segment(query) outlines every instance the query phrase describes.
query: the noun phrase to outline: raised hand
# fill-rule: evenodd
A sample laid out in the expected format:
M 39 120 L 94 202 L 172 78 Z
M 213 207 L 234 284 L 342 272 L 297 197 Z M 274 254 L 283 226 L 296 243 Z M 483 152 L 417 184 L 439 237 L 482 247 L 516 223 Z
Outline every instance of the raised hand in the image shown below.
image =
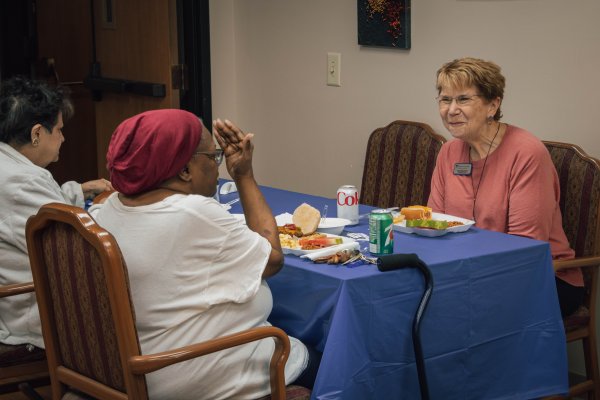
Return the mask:
M 252 168 L 253 144 L 250 140 L 255 136 L 251 133 L 245 133 L 233 123 L 228 120 L 222 121 L 218 119 L 213 122 L 213 134 L 224 153 L 226 160 L 227 169 L 231 177 L 234 179 L 245 176 L 252 176 L 253 172 Z

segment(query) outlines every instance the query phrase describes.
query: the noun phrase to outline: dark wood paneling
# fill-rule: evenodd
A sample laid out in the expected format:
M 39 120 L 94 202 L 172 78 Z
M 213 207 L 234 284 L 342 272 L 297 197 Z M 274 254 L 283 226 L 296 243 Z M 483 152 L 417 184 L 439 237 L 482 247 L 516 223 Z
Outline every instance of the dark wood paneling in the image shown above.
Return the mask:
M 101 66 L 101 75 L 105 77 L 166 84 L 166 98 L 154 98 L 128 94 L 103 93 L 102 100 L 95 103 L 97 140 L 98 168 L 102 175 L 106 175 L 105 156 L 111 136 L 115 128 L 123 119 L 147 110 L 165 108 L 179 108 L 179 93 L 171 87 L 171 65 L 176 64 L 178 59 L 177 42 L 176 11 L 175 0 L 115 0 L 113 9 L 114 26 L 106 27 L 102 20 L 103 12 L 103 1 L 97 0 L 93 2 L 95 7 L 97 59 Z
M 59 183 L 69 180 L 75 180 L 81 182 L 98 178 L 96 139 L 96 128 L 95 111 L 90 92 L 80 83 L 88 73 L 92 59 L 91 5 L 89 1 L 55 0 L 37 0 L 38 57 L 42 68 L 37 69 L 49 80 L 67 84 L 70 88 L 75 109 L 75 116 L 66 123 L 63 131 L 66 139 L 61 149 L 60 160 L 48 167 Z M 53 59 L 54 67 L 50 67 L 42 60 Z

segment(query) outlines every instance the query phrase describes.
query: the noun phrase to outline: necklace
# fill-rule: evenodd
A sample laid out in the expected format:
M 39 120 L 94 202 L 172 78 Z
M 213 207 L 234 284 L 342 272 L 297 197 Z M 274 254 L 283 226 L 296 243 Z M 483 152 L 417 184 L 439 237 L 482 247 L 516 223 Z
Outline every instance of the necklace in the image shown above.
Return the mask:
M 473 178 L 471 174 L 471 181 L 474 194 L 473 205 L 472 212 L 473 218 L 476 222 L 475 213 L 475 209 L 477 197 L 478 192 L 483 179 L 487 160 L 494 142 L 498 134 L 500 129 L 501 123 L 498 123 L 498 127 L 496 132 L 488 148 L 482 169 L 482 170 L 478 183 L 476 190 L 473 184 Z M 471 161 L 470 149 L 469 151 L 469 163 Z

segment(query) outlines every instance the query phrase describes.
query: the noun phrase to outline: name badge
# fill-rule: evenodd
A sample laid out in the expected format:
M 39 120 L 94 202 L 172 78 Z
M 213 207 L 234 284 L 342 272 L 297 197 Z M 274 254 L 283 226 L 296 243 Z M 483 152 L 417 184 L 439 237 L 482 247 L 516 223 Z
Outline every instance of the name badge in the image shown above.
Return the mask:
M 454 165 L 454 169 L 453 171 L 454 175 L 463 176 L 470 176 L 472 172 L 472 164 L 470 163 L 455 163 Z

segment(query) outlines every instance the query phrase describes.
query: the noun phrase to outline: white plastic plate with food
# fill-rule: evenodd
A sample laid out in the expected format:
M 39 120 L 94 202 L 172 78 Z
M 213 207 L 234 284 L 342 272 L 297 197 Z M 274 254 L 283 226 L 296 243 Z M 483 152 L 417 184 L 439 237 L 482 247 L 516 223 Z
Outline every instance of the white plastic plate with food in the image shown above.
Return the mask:
M 322 251 L 325 248 L 319 248 L 311 250 L 305 250 L 299 247 L 296 248 L 290 247 L 292 244 L 286 240 L 281 240 L 281 235 L 280 237 L 283 254 L 290 254 L 298 256 L 309 254 Z M 348 237 L 340 236 L 336 235 L 326 234 L 327 238 L 338 238 L 342 240 L 340 244 L 324 247 L 331 250 L 339 248 L 348 243 L 357 242 L 353 239 Z
M 433 212 L 431 220 L 444 220 L 450 222 L 459 222 L 463 224 L 449 227 L 445 229 L 432 229 L 426 228 L 406 227 L 406 220 L 396 224 L 394 224 L 393 229 L 403 233 L 413 233 L 421 236 L 432 237 L 442 236 L 448 233 L 453 233 L 464 232 L 470 229 L 475 222 L 471 220 L 446 214 Z
M 336 231 L 342 232 L 345 226 L 350 224 L 349 220 L 341 218 L 328 217 L 326 218 L 319 218 L 319 222 L 316 230 L 319 232 L 337 234 L 337 233 L 332 231 Z M 278 226 L 282 226 L 284 225 L 293 223 L 292 214 L 286 213 L 282 213 L 274 217 Z

